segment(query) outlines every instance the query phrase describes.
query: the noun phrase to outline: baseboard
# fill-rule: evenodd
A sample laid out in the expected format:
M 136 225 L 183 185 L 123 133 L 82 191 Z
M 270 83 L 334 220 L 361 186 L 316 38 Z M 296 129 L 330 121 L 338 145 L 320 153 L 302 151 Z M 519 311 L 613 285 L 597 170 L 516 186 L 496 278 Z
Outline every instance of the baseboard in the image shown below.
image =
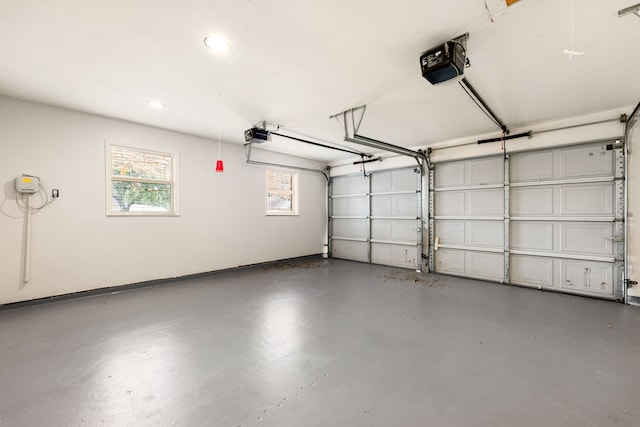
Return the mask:
M 138 289 L 191 280 L 209 277 L 218 275 L 264 268 L 285 263 L 292 263 L 301 262 L 311 259 L 323 259 L 323 254 L 315 254 L 306 256 L 296 257 L 246 265 L 224 269 L 173 277 L 107 287 L 52 296 L 4 304 L 0 304 L 0 311 L 28 306 L 68 300 L 79 298 L 130 291 Z

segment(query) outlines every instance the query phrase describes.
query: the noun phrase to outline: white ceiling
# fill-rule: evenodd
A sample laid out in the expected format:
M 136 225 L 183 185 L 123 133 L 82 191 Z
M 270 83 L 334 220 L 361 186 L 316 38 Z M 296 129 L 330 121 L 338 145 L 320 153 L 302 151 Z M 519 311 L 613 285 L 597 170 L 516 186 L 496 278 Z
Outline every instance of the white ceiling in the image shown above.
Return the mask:
M 617 12 L 638 0 L 574 0 L 574 46 L 571 38 L 572 0 L 523 0 L 499 13 L 494 11 L 493 24 L 483 0 L 305 0 L 20 0 L 0 0 L 0 93 L 16 97 L 217 139 L 219 122 L 223 141 L 244 143 L 243 131 L 262 120 L 283 125 L 286 131 L 340 144 L 344 129 L 329 115 L 366 103 L 368 108 L 359 133 L 398 145 L 414 147 L 498 130 L 457 85 L 432 86 L 420 76 L 419 53 L 468 31 L 471 35 L 466 49 L 472 66 L 464 73 L 498 116 L 511 128 L 633 105 L 640 101 L 640 18 L 630 15 L 619 18 Z M 271 149 L 328 161 L 344 157 L 342 153 L 275 138 L 269 145 Z M 217 55 L 203 46 L 205 35 L 223 34 L 233 45 L 227 55 Z M 161 111 L 148 107 L 148 99 L 160 99 L 168 106 Z M 573 48 L 585 54 L 571 59 L 562 51 Z M 502 0 L 487 1 L 492 9 Z

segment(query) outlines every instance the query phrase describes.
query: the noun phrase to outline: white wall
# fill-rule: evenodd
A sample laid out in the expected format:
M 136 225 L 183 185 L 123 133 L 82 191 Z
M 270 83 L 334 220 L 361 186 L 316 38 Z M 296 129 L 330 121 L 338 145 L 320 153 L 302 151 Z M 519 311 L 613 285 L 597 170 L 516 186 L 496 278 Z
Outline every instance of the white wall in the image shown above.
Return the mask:
M 300 171 L 300 215 L 295 217 L 265 216 L 264 167 L 246 164 L 242 144 L 223 144 L 224 174 L 214 172 L 218 151 L 217 142 L 206 139 L 131 123 L 13 99 L 0 96 L 0 282 L 0 304 L 87 290 L 210 271 L 268 261 L 322 253 L 326 227 L 326 180 L 321 174 Z M 105 212 L 105 140 L 113 143 L 179 152 L 180 217 L 106 217 Z M 16 205 L 13 179 L 23 173 L 39 176 L 48 189 L 59 188 L 61 196 L 56 202 L 32 216 L 31 281 L 22 284 L 23 215 Z M 313 168 L 323 168 L 323 164 L 253 149 L 255 159 Z

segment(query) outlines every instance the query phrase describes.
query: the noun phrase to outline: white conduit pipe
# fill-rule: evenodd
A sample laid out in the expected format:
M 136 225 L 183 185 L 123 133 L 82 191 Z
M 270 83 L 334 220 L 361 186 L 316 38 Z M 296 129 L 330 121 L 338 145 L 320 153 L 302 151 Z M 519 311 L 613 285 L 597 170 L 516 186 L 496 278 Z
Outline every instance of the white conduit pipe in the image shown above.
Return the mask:
M 23 247 L 24 249 L 24 262 L 23 279 L 24 283 L 29 282 L 30 278 L 30 257 L 31 223 L 31 214 L 30 201 L 31 195 L 27 195 L 26 201 L 25 214 L 25 227 Z

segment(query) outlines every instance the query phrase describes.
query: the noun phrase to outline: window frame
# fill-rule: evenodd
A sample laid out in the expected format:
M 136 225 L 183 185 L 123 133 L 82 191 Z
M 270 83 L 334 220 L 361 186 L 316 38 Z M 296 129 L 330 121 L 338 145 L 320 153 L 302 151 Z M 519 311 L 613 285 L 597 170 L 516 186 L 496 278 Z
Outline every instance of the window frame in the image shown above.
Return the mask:
M 268 216 L 300 216 L 299 207 L 299 200 L 300 196 L 299 191 L 299 175 L 298 171 L 288 169 L 270 168 L 265 168 L 265 214 Z M 290 211 L 270 210 L 269 207 L 269 192 L 276 192 L 291 193 L 292 206 Z M 292 183 L 292 190 L 286 190 L 270 189 L 269 184 L 270 173 L 289 174 L 291 175 Z
M 109 143 L 105 141 L 105 204 L 106 216 L 115 217 L 176 217 L 180 215 L 179 208 L 179 193 L 178 176 L 179 156 L 178 152 L 172 151 L 152 149 L 140 146 L 134 146 L 115 143 Z M 169 184 L 171 189 L 171 199 L 170 208 L 167 212 L 151 211 L 129 212 L 131 211 L 113 211 L 113 181 L 115 177 L 118 181 L 122 178 L 112 175 L 112 156 L 113 148 L 141 153 L 145 153 L 155 155 L 170 156 L 172 161 L 172 169 L 171 180 L 167 181 L 162 180 L 131 177 L 126 181 L 156 184 Z

